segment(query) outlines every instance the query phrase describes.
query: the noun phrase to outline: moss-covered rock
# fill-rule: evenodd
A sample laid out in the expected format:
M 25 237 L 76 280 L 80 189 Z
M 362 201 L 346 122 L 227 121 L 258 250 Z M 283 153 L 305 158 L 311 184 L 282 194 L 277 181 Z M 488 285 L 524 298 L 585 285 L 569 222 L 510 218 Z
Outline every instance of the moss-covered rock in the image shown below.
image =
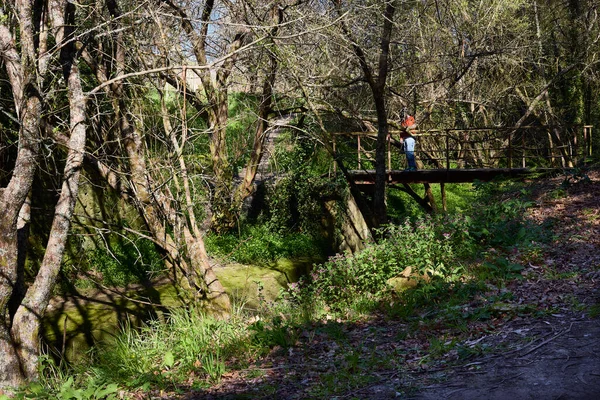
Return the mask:
M 119 333 L 124 326 L 138 326 L 151 319 L 163 318 L 170 309 L 183 306 L 177 293 L 182 289 L 164 280 L 152 286 L 136 285 L 122 291 L 123 295 L 107 289 L 90 291 L 85 294 L 80 293 L 68 297 L 54 298 L 44 319 L 42 336 L 49 346 L 52 354 L 63 356 L 68 360 L 78 359 L 97 343 L 102 342 Z M 265 267 L 237 264 L 216 268 L 215 272 L 234 302 L 242 305 L 250 310 L 256 309 L 261 305 L 275 300 L 282 290 L 286 289 L 289 283 L 297 281 L 301 275 L 305 274 L 313 263 L 311 259 L 291 260 L 284 259 Z

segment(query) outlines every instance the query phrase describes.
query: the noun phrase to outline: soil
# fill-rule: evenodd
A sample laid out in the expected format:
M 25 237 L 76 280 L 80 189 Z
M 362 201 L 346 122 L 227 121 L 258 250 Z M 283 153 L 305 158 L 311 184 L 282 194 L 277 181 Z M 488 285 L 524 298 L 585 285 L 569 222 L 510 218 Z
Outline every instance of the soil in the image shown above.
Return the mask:
M 467 329 L 458 330 L 447 325 L 424 324 L 408 325 L 380 314 L 367 319 L 353 322 L 326 320 L 299 333 L 296 345 L 286 349 L 275 347 L 268 356 L 252 361 L 248 368 L 226 374 L 218 385 L 200 391 L 182 387 L 183 394 L 156 394 L 155 398 L 188 400 L 197 399 L 320 399 L 462 399 L 466 400 L 485 399 L 600 399 L 600 245 L 600 172 L 588 170 L 587 177 L 570 177 L 568 185 L 564 185 L 565 175 L 530 186 L 535 206 L 528 211 L 527 217 L 537 224 L 550 223 L 554 239 L 540 251 L 529 253 L 515 250 L 510 259 L 526 266 L 519 279 L 510 280 L 505 287 L 490 286 L 487 293 L 473 297 L 473 306 L 485 301 L 487 296 L 512 295 L 494 306 L 494 314 L 485 319 L 469 321 Z

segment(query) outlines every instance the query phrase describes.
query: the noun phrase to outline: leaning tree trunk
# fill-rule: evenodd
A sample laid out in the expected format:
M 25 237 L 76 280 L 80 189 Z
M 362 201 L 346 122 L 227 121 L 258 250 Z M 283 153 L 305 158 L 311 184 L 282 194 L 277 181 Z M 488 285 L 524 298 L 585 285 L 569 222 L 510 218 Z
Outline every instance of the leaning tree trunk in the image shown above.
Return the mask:
M 0 387 L 15 387 L 23 382 L 19 359 L 16 352 L 10 331 L 12 323 L 12 317 L 9 312 L 8 304 L 13 293 L 13 288 L 18 279 L 18 234 L 17 223 L 20 210 L 32 185 L 39 150 L 38 139 L 39 118 L 41 114 L 41 102 L 38 96 L 32 96 L 27 101 L 22 113 L 18 155 L 12 177 L 7 187 L 0 192 L 0 315 Z
M 226 142 L 226 129 L 228 118 L 228 102 L 226 93 L 213 93 L 216 104 L 213 105 L 209 111 L 210 147 L 214 180 L 214 185 L 211 202 L 211 211 L 212 219 L 210 222 L 211 228 L 217 232 L 224 232 L 229 230 L 235 226 L 235 219 L 231 205 L 232 195 L 232 170 L 229 163 Z
M 186 10 L 172 2 L 165 3 L 179 19 L 182 27 L 190 43 L 197 64 L 208 68 L 196 70 L 202 84 L 203 96 L 206 100 L 206 104 L 194 104 L 202 114 L 206 111 L 208 118 L 210 147 L 214 180 L 210 214 L 212 218 L 210 222 L 211 228 L 217 232 L 221 232 L 231 229 L 236 221 L 235 210 L 232 206 L 233 191 L 232 186 L 232 171 L 227 152 L 226 133 L 228 118 L 228 81 L 238 57 L 237 54 L 248 35 L 247 31 L 243 29 L 236 33 L 226 50 L 227 55 L 223 62 L 217 67 L 209 66 L 209 57 L 206 50 L 211 46 L 208 36 L 215 8 L 215 1 L 205 1 L 198 21 L 193 20 Z
M 222 315 L 228 315 L 231 310 L 231 304 L 228 296 L 212 269 L 205 250 L 202 236 L 195 220 L 191 223 L 172 206 L 167 187 L 159 188 L 154 187 L 152 176 L 145 159 L 145 148 L 141 134 L 135 124 L 131 122 L 128 106 L 123 99 L 123 95 L 126 91 L 123 81 L 116 81 L 110 88 L 109 94 L 113 99 L 120 132 L 126 153 L 133 195 L 132 199 L 144 220 L 156 243 L 165 251 L 174 267 L 180 266 L 182 274 L 181 282 L 193 300 L 203 296 L 212 301 L 212 306 Z M 213 107 L 209 112 L 209 117 L 218 128 L 215 133 L 218 139 L 211 144 L 211 151 L 221 155 L 225 153 L 225 137 L 227 96 L 223 98 L 210 98 Z M 117 35 L 116 46 L 116 55 L 117 75 L 122 75 L 125 70 L 125 44 L 122 32 Z M 107 7 L 114 18 L 119 18 L 122 14 L 115 0 L 107 0 Z M 182 10 L 170 2 L 169 7 L 175 8 L 183 19 L 184 28 L 193 30 L 191 23 Z M 217 162 L 217 169 L 227 171 L 227 156 Z M 203 18 L 210 17 L 213 2 L 206 2 Z M 106 82 L 106 76 L 97 69 L 96 74 L 101 83 Z M 199 37 L 192 40 L 196 49 Z M 202 30 L 204 36 L 208 24 L 204 24 Z M 173 227 L 172 232 L 168 232 L 168 227 Z M 180 250 L 187 249 L 187 254 Z M 223 65 L 230 67 L 226 61 Z
M 276 81 L 279 64 L 276 52 L 276 47 L 275 39 L 284 20 L 284 16 L 282 8 L 275 2 L 270 11 L 270 16 L 272 28 L 269 33 L 269 43 L 272 48 L 266 48 L 269 54 L 268 59 L 268 69 L 262 85 L 262 93 L 258 111 L 255 134 L 252 151 L 248 162 L 245 169 L 245 174 L 241 182 L 236 189 L 233 201 L 236 213 L 240 212 L 243 201 L 253 193 L 253 183 L 255 178 L 261 161 L 264 154 L 264 146 L 269 124 L 268 118 L 272 110 L 273 96 L 273 89 Z
M 221 315 L 226 315 L 230 312 L 231 306 L 229 298 L 220 282 L 214 273 L 208 259 L 202 238 L 197 227 L 190 228 L 187 221 L 183 220 L 180 214 L 170 205 L 169 196 L 165 196 L 161 189 L 155 190 L 153 185 L 144 155 L 144 149 L 141 137 L 134 125 L 130 123 L 126 115 L 121 115 L 121 128 L 131 175 L 131 184 L 138 209 L 143 217 L 148 228 L 159 245 L 166 251 L 174 265 L 181 265 L 184 280 L 182 282 L 192 298 L 197 298 L 201 296 L 213 301 L 213 308 L 217 309 Z M 181 231 L 174 230 L 173 234 L 166 232 L 165 223 L 175 227 L 180 227 Z M 186 247 L 188 254 L 187 261 L 180 259 L 183 255 L 178 249 Z M 184 247 L 178 239 L 179 235 L 183 236 Z
M 35 71 L 31 5 L 26 2 L 16 2 L 15 7 L 19 13 L 22 57 L 18 52 L 11 31 L 4 23 L 8 18 L 0 8 L 0 55 L 11 85 L 15 107 L 20 124 L 17 156 L 11 179 L 5 188 L 0 188 L 0 388 L 17 386 L 23 382 L 19 359 L 16 352 L 10 331 L 12 323 L 12 316 L 8 306 L 12 296 L 15 295 L 14 288 L 18 281 L 19 250 L 18 245 L 18 217 L 31 188 L 36 169 L 39 150 L 39 127 L 42 105 L 40 95 L 34 84 L 36 75 Z
M 28 289 L 26 295 L 16 313 L 13 322 L 12 333 L 20 360 L 22 372 L 28 380 L 35 380 L 38 374 L 39 334 L 41 319 L 44 315 L 59 273 L 77 197 L 79 186 L 79 178 L 84 156 L 86 137 L 86 98 L 83 92 L 78 68 L 72 59 L 70 70 L 66 78 L 68 85 L 70 113 L 70 128 L 71 132 L 62 186 L 43 260 L 34 282 Z M 71 50 L 71 57 L 75 56 Z
M 375 190 L 373 198 L 373 207 L 376 223 L 380 225 L 387 223 L 386 188 L 386 147 L 389 129 L 387 119 L 386 94 L 385 90 L 387 81 L 390 56 L 389 55 L 394 16 L 396 9 L 396 1 L 391 1 L 386 3 L 383 15 L 384 19 L 380 42 L 380 49 L 376 75 L 366 59 L 368 59 L 363 49 L 354 38 L 349 27 L 342 23 L 342 30 L 349 41 L 360 65 L 363 75 L 371 90 L 376 111 L 378 128 L 376 149 L 375 176 Z M 337 1 L 338 12 L 341 16 L 340 3 Z
M 254 140 L 253 147 L 250 157 L 245 169 L 245 174 L 241 182 L 236 189 L 233 200 L 235 212 L 239 213 L 244 200 L 253 193 L 253 183 L 263 156 L 264 156 L 264 146 L 269 124 L 268 118 L 272 110 L 273 96 L 273 90 L 276 80 L 279 63 L 275 50 L 275 45 L 274 38 L 278 33 L 280 24 L 283 22 L 283 10 L 275 4 L 271 10 L 271 18 L 273 21 L 273 27 L 270 33 L 270 44 L 274 47 L 269 52 L 269 65 L 268 70 L 263 82 L 261 99 L 259 107 Z

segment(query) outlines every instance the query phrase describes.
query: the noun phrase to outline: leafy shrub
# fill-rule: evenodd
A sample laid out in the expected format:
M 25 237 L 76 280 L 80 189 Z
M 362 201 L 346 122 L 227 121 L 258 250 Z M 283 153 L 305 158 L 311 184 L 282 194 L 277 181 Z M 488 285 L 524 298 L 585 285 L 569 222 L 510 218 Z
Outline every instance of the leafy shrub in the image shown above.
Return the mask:
M 530 230 L 531 226 L 524 221 L 522 217 L 527 208 L 531 207 L 534 203 L 517 199 L 510 199 L 502 202 L 494 202 L 483 207 L 474 215 L 472 226 L 472 233 L 481 243 L 493 246 L 503 245 L 505 247 L 513 245 L 526 239 L 530 234 Z
M 266 202 L 262 220 L 268 225 L 271 230 L 282 232 L 294 231 L 318 235 L 322 229 L 322 221 L 324 214 L 323 199 L 328 197 L 341 198 L 346 189 L 345 184 L 339 180 L 335 181 L 325 178 L 309 175 L 305 168 L 301 168 L 285 176 L 267 187 Z
M 525 268 L 521 265 L 516 263 L 510 262 L 507 258 L 503 257 L 496 257 L 492 262 L 488 261 L 484 262 L 479 272 L 483 272 L 483 277 L 487 279 L 494 280 L 499 278 L 504 279 L 521 278 L 521 271 Z
M 276 345 L 285 348 L 289 347 L 295 344 L 297 337 L 296 327 L 290 324 L 280 316 L 275 316 L 269 320 L 258 320 L 249 326 L 249 330 L 253 332 L 253 342 L 262 347 L 270 348 Z
M 526 190 L 513 187 L 504 188 L 500 183 L 480 183 L 476 187 L 479 192 L 478 207 L 473 208 L 473 216 L 469 220 L 471 234 L 481 246 L 494 246 L 502 248 L 508 248 L 533 242 L 546 243 L 551 240 L 550 229 L 552 220 L 539 225 L 525 219 L 524 215 L 528 209 L 536 204 L 528 199 Z
M 87 264 L 89 269 L 99 272 L 102 278 L 102 283 L 109 285 L 120 286 L 139 282 L 158 272 L 163 269 L 162 259 L 156 250 L 154 244 L 150 241 L 146 239 L 132 238 L 125 237 L 111 242 L 107 247 L 100 247 L 85 253 L 85 264 Z
M 319 238 L 307 233 L 283 233 L 272 230 L 267 224 L 246 227 L 240 236 L 231 233 L 222 235 L 211 234 L 206 237 L 206 245 L 211 254 L 236 262 L 248 264 L 262 264 L 285 258 L 296 258 L 309 255 L 322 255 L 324 251 L 323 241 Z
M 15 393 L 15 399 L 30 399 L 67 400 L 108 400 L 117 399 L 119 388 L 116 384 L 112 383 L 108 384 L 91 375 L 86 371 L 77 375 L 76 371 L 56 365 L 52 358 L 44 355 L 40 357 L 39 369 L 40 371 L 40 380 L 36 382 L 32 382 Z M 0 400 L 4 400 L 6 398 L 0 395 Z
M 312 271 L 307 287 L 310 292 L 324 299 L 330 306 L 341 307 L 346 306 L 359 296 L 367 294 L 378 295 L 384 290 L 387 279 L 399 275 L 406 267 L 411 267 L 413 272 L 423 275 L 438 276 L 449 279 L 460 270 L 458 256 L 462 252 L 456 250 L 458 246 L 468 245 L 469 237 L 468 232 L 463 230 L 465 222 L 458 217 L 451 219 L 436 219 L 429 216 L 417 219 L 413 224 L 408 219 L 401 225 L 387 227 L 381 234 L 384 238 L 377 244 L 369 246 L 359 253 L 352 255 L 336 255 Z M 448 224 L 440 223 L 448 220 Z

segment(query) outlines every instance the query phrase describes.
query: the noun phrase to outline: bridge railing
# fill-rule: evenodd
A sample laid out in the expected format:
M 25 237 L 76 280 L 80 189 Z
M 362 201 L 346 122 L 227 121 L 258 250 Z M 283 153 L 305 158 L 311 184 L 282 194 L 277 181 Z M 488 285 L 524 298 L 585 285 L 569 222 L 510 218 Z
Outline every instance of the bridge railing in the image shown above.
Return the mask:
M 523 168 L 570 167 L 579 162 L 583 162 L 592 155 L 592 126 L 587 125 L 566 130 L 552 132 L 547 128 L 526 126 L 517 128 L 486 128 L 433 130 L 423 131 L 413 130 L 409 132 L 416 140 L 417 144 L 415 154 L 421 168 L 430 169 L 452 169 Z M 333 134 L 333 147 L 337 158 L 345 159 L 350 165 L 350 169 L 374 169 L 376 133 L 370 132 L 351 132 Z M 388 170 L 404 169 L 405 165 L 400 137 L 403 131 L 390 131 L 387 141 L 386 166 Z M 348 154 L 355 154 L 356 159 L 352 162 Z

